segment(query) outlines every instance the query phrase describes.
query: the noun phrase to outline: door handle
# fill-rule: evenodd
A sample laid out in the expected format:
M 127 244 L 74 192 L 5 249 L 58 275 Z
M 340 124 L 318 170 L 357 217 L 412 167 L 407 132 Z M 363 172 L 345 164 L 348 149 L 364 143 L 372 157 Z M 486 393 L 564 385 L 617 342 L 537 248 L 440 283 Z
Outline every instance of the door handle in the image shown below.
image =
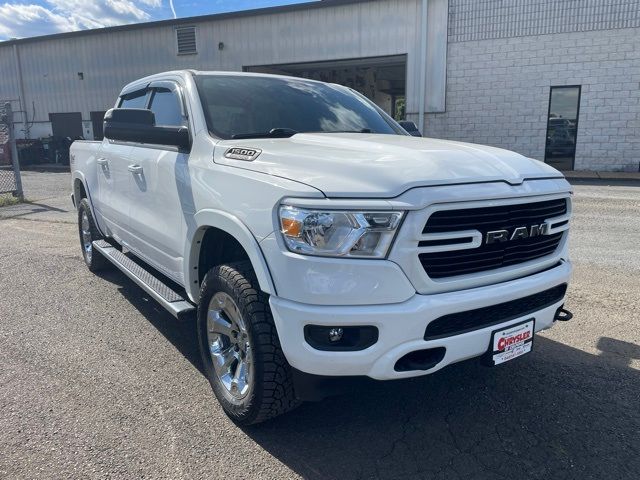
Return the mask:
M 101 166 L 105 166 L 109 163 L 108 162 L 106 158 L 98 158 L 96 161 L 97 164 Z
M 130 165 L 129 164 L 128 169 L 131 173 L 136 174 L 138 175 L 143 173 L 143 167 L 139 165 L 133 164 L 135 165 Z

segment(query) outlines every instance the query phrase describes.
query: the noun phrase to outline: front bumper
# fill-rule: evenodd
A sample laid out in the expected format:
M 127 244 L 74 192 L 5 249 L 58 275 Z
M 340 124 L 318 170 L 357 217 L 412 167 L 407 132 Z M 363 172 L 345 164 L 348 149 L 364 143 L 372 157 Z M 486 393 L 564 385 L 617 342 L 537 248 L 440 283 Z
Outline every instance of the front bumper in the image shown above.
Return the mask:
M 288 361 L 294 368 L 309 374 L 328 376 L 366 376 L 379 380 L 399 379 L 432 373 L 450 364 L 482 355 L 487 351 L 493 330 L 534 317 L 536 332 L 553 326 L 556 311 L 563 303 L 565 299 L 533 313 L 500 324 L 449 337 L 425 341 L 424 334 L 429 322 L 448 314 L 485 307 L 531 295 L 569 281 L 572 269 L 570 261 L 562 261 L 558 266 L 530 276 L 498 284 L 465 290 L 429 295 L 415 295 L 405 302 L 385 305 L 332 306 L 304 304 L 273 296 L 269 300 L 283 351 Z M 375 344 L 361 351 L 322 351 L 314 349 L 304 340 L 304 326 L 309 324 L 339 326 L 373 325 L 379 329 L 379 338 Z M 412 351 L 437 347 L 446 347 L 445 357 L 434 367 L 428 370 L 399 372 L 394 369 L 397 360 Z

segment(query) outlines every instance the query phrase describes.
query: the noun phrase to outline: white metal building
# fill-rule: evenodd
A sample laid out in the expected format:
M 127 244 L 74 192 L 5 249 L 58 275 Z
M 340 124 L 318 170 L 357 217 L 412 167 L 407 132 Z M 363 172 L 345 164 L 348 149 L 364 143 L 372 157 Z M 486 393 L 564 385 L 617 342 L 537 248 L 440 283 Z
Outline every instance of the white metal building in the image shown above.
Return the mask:
M 18 138 L 41 138 L 49 135 L 100 138 L 102 113 L 112 106 L 121 87 L 134 79 L 160 71 L 183 68 L 284 73 L 346 84 L 364 93 L 397 118 L 406 117 L 419 123 L 426 135 L 489 144 L 508 148 L 566 169 L 638 170 L 640 165 L 640 0 L 326 0 L 319 2 L 38 37 L 0 43 L 0 102 L 10 100 L 17 115 L 15 129 Z

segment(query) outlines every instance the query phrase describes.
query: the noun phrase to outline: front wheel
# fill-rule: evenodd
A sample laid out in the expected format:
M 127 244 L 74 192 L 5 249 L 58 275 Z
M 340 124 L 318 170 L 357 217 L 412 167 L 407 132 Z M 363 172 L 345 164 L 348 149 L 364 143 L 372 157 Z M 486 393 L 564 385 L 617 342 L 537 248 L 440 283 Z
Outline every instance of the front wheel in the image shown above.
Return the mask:
M 295 408 L 299 403 L 295 397 L 291 375 L 291 369 L 282 352 L 266 294 L 261 291 L 249 261 L 213 267 L 206 275 L 202 283 L 197 322 L 200 349 L 206 375 L 218 400 L 226 413 L 236 424 L 245 425 L 259 423 Z

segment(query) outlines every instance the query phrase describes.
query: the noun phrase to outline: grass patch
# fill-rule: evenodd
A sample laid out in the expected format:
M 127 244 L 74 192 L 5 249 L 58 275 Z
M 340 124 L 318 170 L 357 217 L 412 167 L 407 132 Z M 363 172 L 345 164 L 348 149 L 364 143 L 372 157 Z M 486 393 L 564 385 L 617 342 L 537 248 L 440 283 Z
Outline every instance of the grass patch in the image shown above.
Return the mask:
M 20 197 L 15 197 L 12 195 L 0 195 L 0 207 L 2 207 L 14 205 L 18 204 L 24 201 L 25 200 L 18 198 Z

